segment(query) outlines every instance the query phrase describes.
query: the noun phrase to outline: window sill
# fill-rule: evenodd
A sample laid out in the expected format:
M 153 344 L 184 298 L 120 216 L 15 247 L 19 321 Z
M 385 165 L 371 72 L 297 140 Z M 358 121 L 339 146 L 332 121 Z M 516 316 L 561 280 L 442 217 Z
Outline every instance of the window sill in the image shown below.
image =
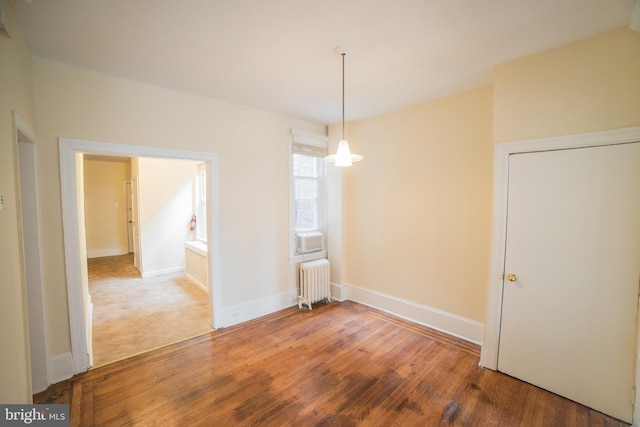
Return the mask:
M 207 244 L 201 241 L 188 241 L 184 243 L 186 248 L 206 257 L 207 255 L 208 249 Z
M 310 253 L 298 255 L 294 255 L 289 257 L 289 264 L 295 264 L 307 261 L 311 261 L 313 260 L 327 258 L 327 251 L 327 250 Z

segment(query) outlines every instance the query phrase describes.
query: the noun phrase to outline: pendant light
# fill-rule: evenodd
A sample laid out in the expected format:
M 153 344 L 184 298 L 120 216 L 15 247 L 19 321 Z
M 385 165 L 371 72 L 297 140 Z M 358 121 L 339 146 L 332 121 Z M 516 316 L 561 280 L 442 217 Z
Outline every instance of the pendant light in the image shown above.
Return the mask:
M 350 49 L 346 46 L 341 46 L 336 49 L 337 53 L 341 54 L 342 58 L 342 138 L 338 146 L 336 154 L 330 155 L 325 157 L 325 160 L 329 162 L 334 162 L 336 166 L 342 167 L 347 166 L 351 166 L 353 162 L 359 161 L 363 159 L 363 155 L 353 154 L 351 152 L 348 143 L 344 136 L 345 122 L 345 59 L 346 53 L 350 53 Z

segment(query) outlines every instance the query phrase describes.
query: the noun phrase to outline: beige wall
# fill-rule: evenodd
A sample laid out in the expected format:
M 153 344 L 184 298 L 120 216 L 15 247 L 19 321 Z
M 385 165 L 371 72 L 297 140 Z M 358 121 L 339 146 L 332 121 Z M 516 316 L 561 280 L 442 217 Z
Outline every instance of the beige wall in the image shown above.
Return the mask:
M 343 281 L 483 322 L 489 259 L 492 154 L 493 142 L 640 125 L 640 35 L 623 29 L 495 67 L 494 85 L 350 124 L 347 132 L 354 151 L 365 155 L 365 161 L 344 172 L 342 198 L 346 254 L 340 256 Z M 31 58 L 8 7 L 10 39 L 0 37 L 0 191 L 6 202 L 0 214 L 0 266 L 3 270 L 0 304 L 0 402 L 27 402 L 30 398 L 27 339 L 16 186 L 16 158 L 11 113 L 14 109 L 38 134 L 38 159 L 42 233 L 49 353 L 54 356 L 71 350 L 65 277 L 57 137 L 62 137 L 219 153 L 220 163 L 220 247 L 224 306 L 229 306 L 292 289 L 287 243 L 288 199 L 287 138 L 291 126 L 324 134 L 324 126 L 280 115 L 100 75 L 39 58 Z
M 18 185 L 18 173 L 16 137 L 12 114 L 16 112 L 31 130 L 35 131 L 31 60 L 30 53 L 25 43 L 10 5 L 4 2 L 8 19 L 7 26 L 11 38 L 0 36 L 0 193 L 5 203 L 0 215 L 0 285 L 0 403 L 31 403 L 31 385 L 28 348 L 28 340 L 26 312 L 26 303 L 23 267 L 19 200 Z
M 494 69 L 494 133 L 496 142 L 501 142 L 595 131 L 640 125 L 640 33 L 623 28 L 565 46 L 499 65 Z
M 296 285 L 289 283 L 288 250 L 288 137 L 291 127 L 324 133 L 324 126 L 286 116 L 145 85 L 78 69 L 35 57 L 33 61 L 35 94 L 40 142 L 40 182 L 42 210 L 49 213 L 42 234 L 44 250 L 44 274 L 47 278 L 46 288 L 50 351 L 54 355 L 69 351 L 70 347 L 68 311 L 66 297 L 57 137 L 61 137 L 218 153 L 219 157 L 220 253 L 223 306 L 229 306 L 287 291 Z
M 369 119 L 351 123 L 347 129 L 352 151 L 365 155 L 365 160 L 344 173 L 348 179 L 348 233 L 347 282 L 351 284 L 387 294 L 478 321 L 484 322 L 490 244 L 493 140 L 492 135 L 492 87 L 485 87 Z
M 97 158 L 93 157 L 84 160 L 84 181 L 87 254 L 89 258 L 124 254 L 128 253 L 126 182 L 130 182 L 130 162 L 129 158 L 116 159 L 108 157 Z

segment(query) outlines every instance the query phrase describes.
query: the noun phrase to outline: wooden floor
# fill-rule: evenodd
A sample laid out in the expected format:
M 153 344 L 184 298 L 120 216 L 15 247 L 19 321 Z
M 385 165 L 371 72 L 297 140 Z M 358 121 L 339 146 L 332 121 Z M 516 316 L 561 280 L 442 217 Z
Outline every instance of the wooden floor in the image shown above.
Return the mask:
M 192 282 L 182 272 L 147 278 L 142 278 L 133 263 L 133 254 L 127 255 L 93 258 L 88 260 L 89 290 L 93 303 L 92 341 L 94 366 L 98 366 L 142 352 L 189 338 L 212 330 L 209 300 L 208 294 Z
M 625 424 L 575 403 L 502 374 L 480 368 L 478 346 L 354 303 L 333 303 L 306 312 L 292 308 L 236 326 L 223 329 L 93 370 L 56 385 L 34 397 L 35 403 L 69 403 L 71 407 L 71 425 L 186 426 L 507 426 L 621 426 Z

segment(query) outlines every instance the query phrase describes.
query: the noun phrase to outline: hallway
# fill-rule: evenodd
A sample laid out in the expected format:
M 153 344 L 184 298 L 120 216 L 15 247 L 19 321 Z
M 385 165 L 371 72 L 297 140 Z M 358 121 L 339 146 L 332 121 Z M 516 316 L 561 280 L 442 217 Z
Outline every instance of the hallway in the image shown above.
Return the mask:
M 93 367 L 99 366 L 165 345 L 186 339 L 212 330 L 208 295 L 181 273 L 143 279 L 133 264 L 133 254 L 109 257 L 88 259 L 89 290 L 93 304 L 92 326 L 93 342 Z

